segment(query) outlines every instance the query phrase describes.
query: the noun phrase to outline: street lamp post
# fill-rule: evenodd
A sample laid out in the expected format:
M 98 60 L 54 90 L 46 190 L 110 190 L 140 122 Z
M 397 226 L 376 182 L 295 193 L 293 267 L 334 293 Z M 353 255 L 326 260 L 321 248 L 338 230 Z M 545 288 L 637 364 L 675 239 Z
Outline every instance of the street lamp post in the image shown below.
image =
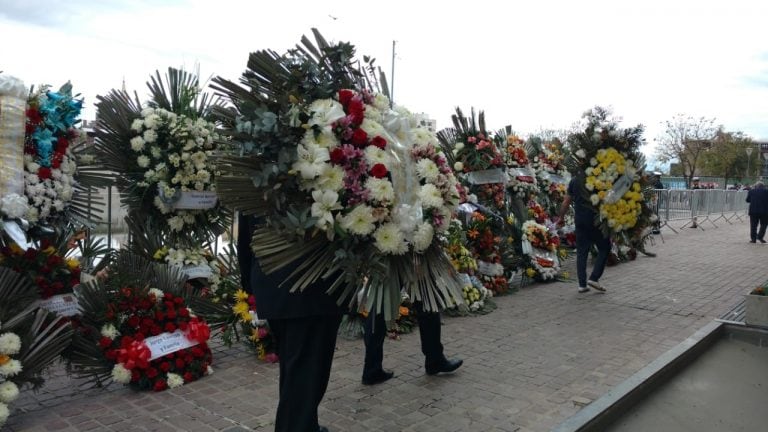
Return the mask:
M 747 171 L 745 177 L 748 177 L 750 173 L 750 169 L 751 155 L 753 151 L 753 149 L 750 145 L 750 147 L 747 147 L 745 150 L 748 156 L 748 162 Z

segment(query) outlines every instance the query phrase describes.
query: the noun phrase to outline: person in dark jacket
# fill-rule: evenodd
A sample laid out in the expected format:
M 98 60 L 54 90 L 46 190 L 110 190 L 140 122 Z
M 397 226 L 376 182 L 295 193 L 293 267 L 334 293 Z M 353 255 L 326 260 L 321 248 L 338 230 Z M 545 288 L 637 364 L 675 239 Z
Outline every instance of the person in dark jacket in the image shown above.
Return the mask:
M 759 181 L 748 191 L 746 200 L 749 204 L 750 230 L 750 242 L 755 244 L 758 240 L 762 243 L 766 243 L 765 237 L 766 227 L 768 224 L 768 191 L 763 182 Z
M 280 285 L 300 263 L 295 262 L 285 268 L 268 275 L 263 272 L 249 245 L 256 222 L 253 217 L 240 215 L 237 248 L 244 288 L 255 296 L 256 311 L 260 319 L 266 319 L 274 336 L 279 360 L 279 398 L 275 423 L 275 432 L 328 432 L 328 429 L 318 425 L 318 407 L 325 394 L 330 376 L 338 329 L 342 318 L 342 310 L 336 303 L 336 299 L 326 294 L 330 284 L 322 280 L 317 282 L 300 292 L 290 292 L 289 287 Z

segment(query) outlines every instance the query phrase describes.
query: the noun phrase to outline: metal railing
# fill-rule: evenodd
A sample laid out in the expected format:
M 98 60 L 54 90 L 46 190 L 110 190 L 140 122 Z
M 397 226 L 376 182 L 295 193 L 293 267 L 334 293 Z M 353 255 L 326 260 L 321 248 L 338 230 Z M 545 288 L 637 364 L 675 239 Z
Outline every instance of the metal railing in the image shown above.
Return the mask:
M 748 205 L 746 201 L 747 191 L 721 190 L 714 189 L 702 190 L 676 189 L 678 190 L 655 190 L 651 203 L 659 218 L 660 227 L 666 226 L 676 232 L 673 226 L 683 222 L 678 228 L 683 228 L 690 225 L 704 229 L 702 225 L 705 221 L 716 227 L 716 222 L 723 221 L 730 224 L 733 219 L 743 221 L 742 217 L 748 209 Z

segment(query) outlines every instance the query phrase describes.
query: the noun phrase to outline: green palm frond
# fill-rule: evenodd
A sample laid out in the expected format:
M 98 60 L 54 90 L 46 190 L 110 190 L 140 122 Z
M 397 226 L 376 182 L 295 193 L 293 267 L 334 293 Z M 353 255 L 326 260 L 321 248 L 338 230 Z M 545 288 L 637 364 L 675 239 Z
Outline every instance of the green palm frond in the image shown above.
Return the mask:
M 8 325 L 8 320 L 13 316 L 17 315 L 27 308 L 38 299 L 38 293 L 31 280 L 25 276 L 8 268 L 0 266 L 0 325 L 4 326 Z
M 169 67 L 165 76 L 165 80 L 161 77 L 159 69 L 150 79 L 151 81 L 147 83 L 152 99 L 149 105 L 153 107 L 161 108 L 174 113 L 195 118 L 206 118 L 211 112 L 212 106 L 220 104 L 218 97 L 202 91 L 198 77 L 184 70 Z
M 27 331 L 22 336 L 22 346 L 18 357 L 23 366 L 23 370 L 17 375 L 21 380 L 30 382 L 36 388 L 43 384 L 42 372 L 54 362 L 71 343 L 73 335 L 73 330 L 67 319 L 42 309 L 38 309 L 30 314 L 30 325 Z

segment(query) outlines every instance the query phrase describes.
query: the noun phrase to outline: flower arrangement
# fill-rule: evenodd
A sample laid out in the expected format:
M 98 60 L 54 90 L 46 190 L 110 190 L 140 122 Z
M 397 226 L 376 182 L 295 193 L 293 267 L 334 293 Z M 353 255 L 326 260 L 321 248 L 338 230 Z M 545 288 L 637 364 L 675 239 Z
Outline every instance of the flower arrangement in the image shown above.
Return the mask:
M 25 84 L 17 78 L 0 73 L 0 111 L 2 115 L 0 119 L 0 128 L 2 132 L 0 136 L 0 156 L 2 160 L 3 174 L 0 178 L 0 224 L 3 219 L 16 219 L 25 218 L 28 212 L 28 201 L 23 191 L 24 183 L 24 150 L 26 117 L 25 113 L 28 94 Z
M 19 388 L 11 379 L 22 371 L 22 363 L 13 357 L 19 354 L 21 347 L 21 340 L 19 336 L 12 332 L 4 332 L 0 334 L 0 426 L 4 425 L 10 414 L 8 405 L 18 397 L 19 393 Z
M 122 202 L 135 217 L 141 218 L 142 225 L 150 226 L 164 237 L 166 243 L 175 247 L 192 247 L 212 241 L 226 229 L 228 214 L 218 205 L 215 183 L 216 174 L 212 156 L 218 148 L 219 135 L 211 118 L 211 112 L 216 103 L 201 91 L 197 77 L 184 71 L 169 68 L 164 85 L 158 72 L 149 84 L 151 100 L 143 104 L 138 99 L 133 101 L 125 91 L 113 89 L 108 95 L 98 97 L 99 120 L 95 129 L 95 147 L 101 169 L 113 173 Z
M 465 284 L 463 288 L 464 301 L 468 305 L 470 312 L 474 312 L 476 313 L 481 311 L 485 308 L 486 304 L 493 296 L 493 291 L 488 289 L 475 277 L 470 277 L 471 284 Z
M 315 30 L 315 43 L 304 37 L 301 46 L 279 57 L 269 50 L 252 53 L 244 77 L 258 76 L 260 79 L 243 79 L 241 85 L 222 78 L 214 78 L 214 88 L 227 97 L 233 108 L 220 113 L 236 151 L 218 162 L 217 191 L 222 202 L 233 209 L 264 218 L 254 231 L 252 247 L 266 274 L 301 260 L 302 269 L 285 282 L 286 289 L 303 289 L 320 279 L 328 279 L 333 290 L 356 308 L 355 290 L 362 286 L 367 310 L 384 312 L 387 321 L 396 318 L 401 288 L 423 303 L 426 310 L 437 310 L 460 298 L 460 288 L 437 234 L 447 229 L 452 209 L 460 196 L 446 156 L 438 149 L 435 135 L 419 125 L 418 119 L 400 107 L 391 108 L 372 69 L 355 60 L 353 45 L 346 43 L 330 44 Z
M 246 343 L 254 349 L 259 359 L 271 363 L 275 363 L 279 361 L 276 351 L 276 346 L 267 321 L 259 319 L 256 312 L 256 305 L 254 296 L 249 294 L 242 290 L 238 290 L 235 294 L 235 303 L 232 308 L 233 313 L 238 317 L 238 322 L 241 327 L 243 334 L 247 335 Z
M 50 86 L 43 86 L 30 95 L 26 112 L 26 134 L 24 150 L 25 182 L 24 190 L 30 205 L 25 216 L 31 223 L 47 224 L 53 218 L 61 214 L 72 200 L 76 184 L 74 176 L 77 168 L 75 159 L 70 146 L 78 139 L 79 133 L 75 127 L 84 101 L 73 98 L 71 90 L 72 85 L 68 83 L 55 92 L 49 90 Z M 21 209 L 17 204 L 16 209 Z
M 402 255 L 410 251 L 421 253 L 432 245 L 435 233 L 446 231 L 452 209 L 459 203 L 456 181 L 446 159 L 435 145 L 434 138 L 425 129 L 417 128 L 411 131 L 413 141 L 404 153 L 393 131 L 389 131 L 377 121 L 389 107 L 389 102 L 385 95 L 341 89 L 337 99 L 321 99 L 310 103 L 307 109 L 311 116 L 308 123 L 311 127 L 297 147 L 299 159 L 293 164 L 293 170 L 299 174 L 299 188 L 312 194 L 311 215 L 317 219 L 315 226 L 326 232 L 331 240 L 336 233 L 357 236 L 362 240 L 372 239 L 379 252 L 389 255 Z M 389 172 L 405 167 L 396 164 L 411 164 L 415 169 L 417 183 L 407 184 L 407 175 L 399 177 Z M 412 193 L 420 208 L 408 208 L 399 204 L 405 194 Z M 402 108 L 399 112 L 404 121 L 413 124 L 416 120 Z
M 649 225 L 652 212 L 646 202 L 645 196 L 648 192 L 647 181 L 640 177 L 644 167 L 642 152 L 638 149 L 642 142 L 642 126 L 626 129 L 619 129 L 616 122 L 609 119 L 610 114 L 608 110 L 598 107 L 585 114 L 585 131 L 572 134 L 569 139 L 572 152 L 569 169 L 573 175 L 579 177 L 582 188 L 581 193 L 594 207 L 596 215 L 595 223 L 605 234 L 617 236 L 621 244 L 641 245 L 648 234 L 643 234 L 644 228 Z
M 540 189 L 537 198 L 544 206 L 550 214 L 556 214 L 567 193 L 567 184 L 570 176 L 564 163 L 564 155 L 561 149 L 562 144 L 556 140 L 552 142 L 541 142 L 537 139 L 532 139 L 532 165 L 536 173 L 536 178 Z
M 476 260 L 471 251 L 465 246 L 466 242 L 466 234 L 462 222 L 457 219 L 451 219 L 450 226 L 447 235 L 447 243 L 445 247 L 446 251 L 450 258 L 454 269 L 460 273 L 473 274 L 478 268 Z
M 30 278 L 37 288 L 39 295 L 42 299 L 47 299 L 53 296 L 72 292 L 74 287 L 80 283 L 81 268 L 79 260 L 72 258 L 67 258 L 61 253 L 47 240 L 43 240 L 39 248 L 33 247 L 23 250 L 14 243 L 0 248 L 0 266 L 9 268 Z
M 505 274 L 505 270 L 503 265 L 502 238 L 496 219 L 487 216 L 476 210 L 471 216 L 467 224 L 466 231 L 467 244 L 477 260 L 478 272 L 478 277 L 487 288 L 497 294 L 506 293 L 509 289 L 509 284 Z
M 525 273 L 526 277 L 543 281 L 552 280 L 557 279 L 560 269 L 560 258 L 565 251 L 559 251 L 560 241 L 559 237 L 550 233 L 547 227 L 532 220 L 523 223 L 522 227 L 523 237 L 522 251 L 528 260 Z
M 508 186 L 511 192 L 517 197 L 526 202 L 534 195 L 538 192 L 535 172 L 531 168 L 524 141 L 515 135 L 508 135 L 506 138 L 506 143 L 505 162 L 507 166 L 510 179 Z
M 153 258 L 157 260 L 179 268 L 191 279 L 205 279 L 205 285 L 201 295 L 212 298 L 217 302 L 222 300 L 226 300 L 226 294 L 222 299 L 223 292 L 219 294 L 219 286 L 222 280 L 221 266 L 217 258 L 204 248 L 170 248 L 163 246 L 154 253 Z
M 116 381 L 137 390 L 149 390 L 160 391 L 194 381 L 211 372 L 212 353 L 207 344 L 211 331 L 207 323 L 187 306 L 196 299 L 196 293 L 184 290 L 186 278 L 178 268 L 150 261 L 129 251 L 122 250 L 116 256 L 107 278 L 93 280 L 82 284 L 77 294 L 82 312 L 78 329 L 73 342 L 66 354 L 69 370 L 79 376 L 91 379 L 98 385 L 110 381 Z

